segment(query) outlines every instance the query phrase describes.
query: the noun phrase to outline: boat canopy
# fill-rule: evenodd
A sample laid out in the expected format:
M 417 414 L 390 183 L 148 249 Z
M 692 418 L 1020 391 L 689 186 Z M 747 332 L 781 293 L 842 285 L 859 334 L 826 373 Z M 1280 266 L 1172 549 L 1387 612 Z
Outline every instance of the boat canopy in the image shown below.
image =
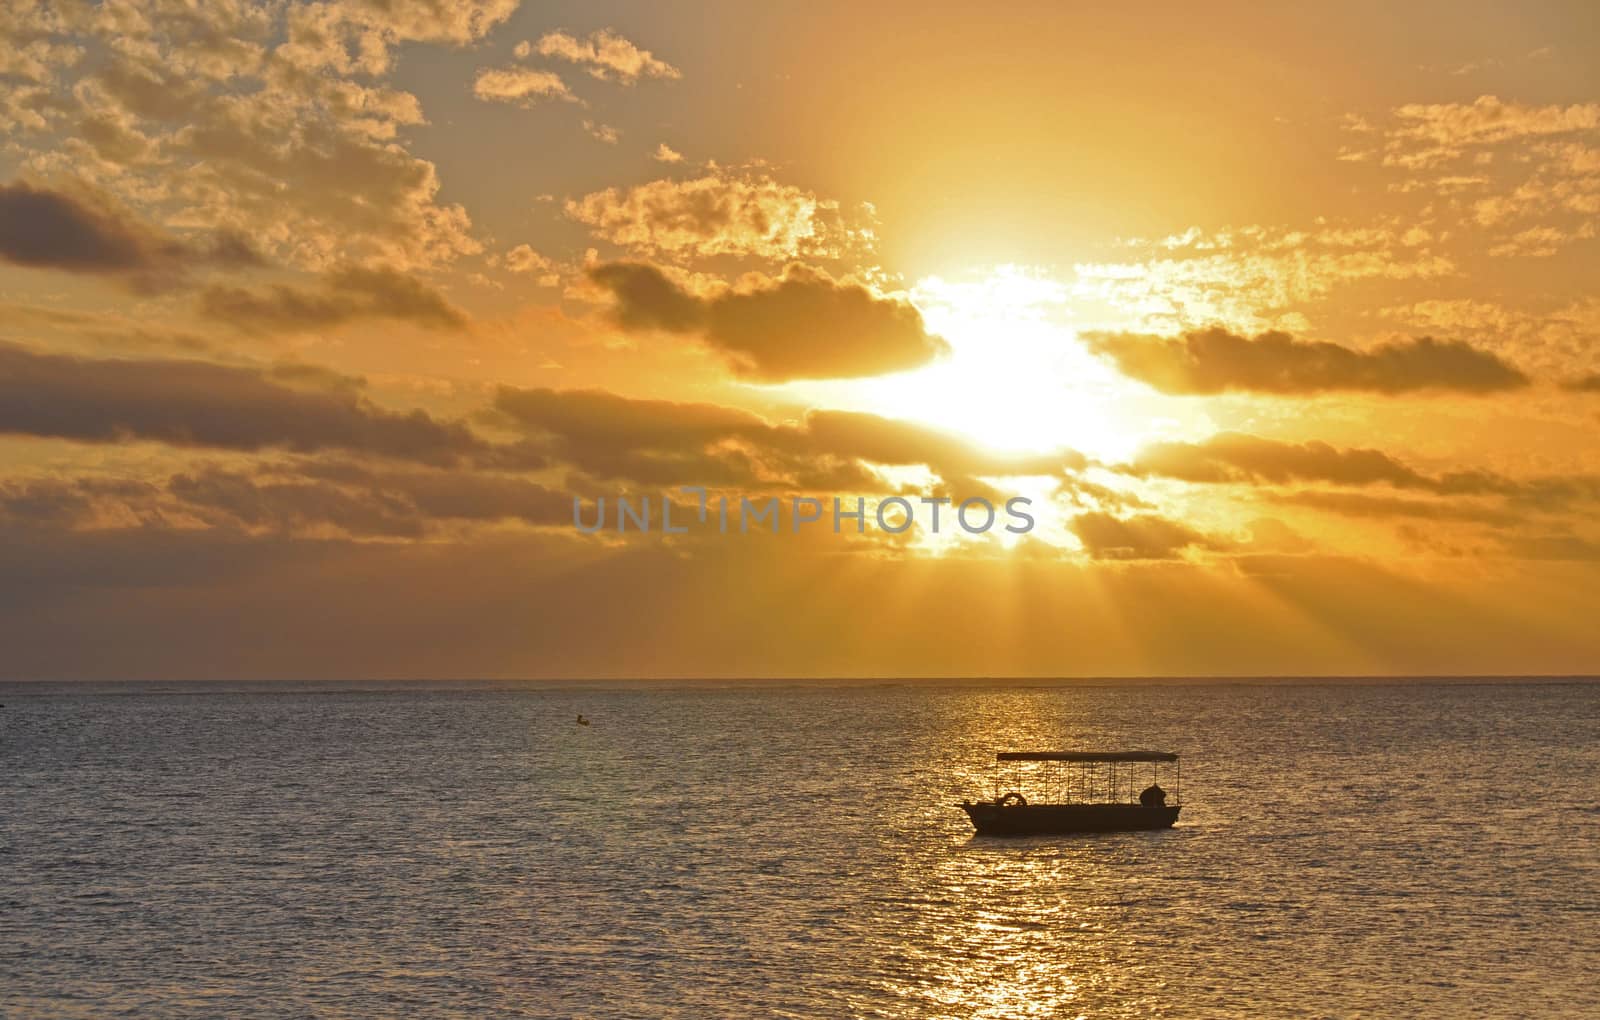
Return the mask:
M 997 761 L 1076 762 L 1091 763 L 1136 762 L 1176 762 L 1179 756 L 1171 752 L 1143 750 L 1126 751 L 1010 751 L 997 753 Z

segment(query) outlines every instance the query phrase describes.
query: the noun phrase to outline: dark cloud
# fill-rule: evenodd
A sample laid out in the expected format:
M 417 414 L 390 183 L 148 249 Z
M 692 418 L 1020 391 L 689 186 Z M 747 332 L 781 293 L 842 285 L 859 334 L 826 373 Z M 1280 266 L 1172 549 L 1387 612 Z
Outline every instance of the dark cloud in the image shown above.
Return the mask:
M 1503 549 L 1507 554 L 1520 559 L 1539 560 L 1595 562 L 1600 561 L 1600 543 L 1569 532 L 1509 537 L 1503 543 Z
M 773 424 L 749 412 L 716 405 L 633 399 L 602 391 L 523 390 L 502 388 L 494 405 L 504 420 L 549 444 L 550 454 L 597 478 L 621 478 L 649 484 L 734 485 L 868 491 L 883 489 L 883 482 L 860 465 L 925 466 L 948 481 L 967 481 L 975 477 L 1029 474 L 1059 476 L 1087 465 L 1085 458 L 1070 450 L 1048 455 L 1010 456 L 985 452 L 958 438 L 927 427 L 868 414 L 813 410 L 799 424 Z
M 485 523 L 515 521 L 533 525 L 571 525 L 572 497 L 523 478 L 463 471 L 436 470 L 376 471 L 358 465 L 309 463 L 292 469 L 277 465 L 258 472 L 212 468 L 173 476 L 167 491 L 189 510 L 199 511 L 214 525 L 266 529 L 287 534 L 311 533 L 327 527 L 355 537 L 417 537 L 433 531 L 440 523 L 454 521 Z
M 408 504 L 380 493 L 352 493 L 335 485 L 297 480 L 258 479 L 242 472 L 211 469 L 177 475 L 168 482 L 169 493 L 183 504 L 185 510 L 198 511 L 210 524 L 262 528 L 293 534 L 325 526 L 353 536 L 417 537 L 424 533 L 424 523 Z
M 775 286 L 750 292 L 727 294 L 708 303 L 707 340 L 732 356 L 738 373 L 767 381 L 807 378 L 874 376 L 919 367 L 949 352 L 947 343 L 926 331 L 921 315 L 910 303 L 880 297 L 858 285 L 836 282 L 821 271 L 792 267 Z
M 737 375 L 761 381 L 872 376 L 907 370 L 926 364 L 949 351 L 944 340 L 927 332 L 920 313 L 907 302 L 880 296 L 857 283 L 836 280 L 824 272 L 796 264 L 789 267 L 781 278 L 769 279 L 753 289 L 700 297 L 686 292 L 657 267 L 642 263 L 614 263 L 591 268 L 590 277 L 616 297 L 616 321 L 627 328 L 698 334 L 729 361 Z
M 1547 476 L 1524 480 L 1503 479 L 1493 475 L 1480 475 L 1492 489 L 1506 496 L 1509 501 L 1520 508 L 1543 511 L 1558 511 L 1576 504 L 1600 503 L 1600 476 L 1587 475 Z
M 0 186 L 0 260 L 23 266 L 81 273 L 122 274 L 142 285 L 151 287 L 197 263 L 234 267 L 260 264 L 259 256 L 245 239 L 233 233 L 216 233 L 195 243 L 164 237 L 90 195 L 78 195 L 34 187 L 24 181 Z
M 1464 521 L 1506 526 L 1522 520 L 1522 516 L 1475 502 L 1467 502 L 1457 499 L 1421 499 L 1346 492 L 1302 491 L 1270 496 L 1275 502 L 1314 509 L 1349 517 L 1389 520 L 1397 517 L 1444 521 Z
M 634 399 L 599 390 L 506 389 L 499 390 L 494 407 L 504 421 L 548 445 L 552 456 L 597 479 L 622 479 L 645 484 L 761 487 L 783 482 L 785 469 L 796 466 L 758 456 L 775 430 L 765 420 L 749 412 L 717 405 Z
M 1401 488 L 1431 489 L 1439 484 L 1380 451 L 1371 449 L 1340 449 L 1323 442 L 1290 443 L 1242 433 L 1223 432 L 1198 443 L 1171 442 L 1151 444 L 1141 449 L 1133 461 L 1119 469 L 1138 476 L 1153 475 L 1198 483 L 1260 483 L 1279 484 L 1314 481 L 1357 486 L 1384 483 Z
M 359 394 L 367 386 L 364 377 L 353 376 L 316 364 L 294 361 L 275 362 L 265 369 L 264 375 L 273 382 L 294 388 L 329 391 L 351 395 Z
M 694 332 L 705 328 L 707 318 L 705 300 L 688 294 L 657 267 L 642 263 L 619 262 L 595 266 L 588 272 L 591 279 L 612 293 L 616 300 L 614 315 L 619 324 L 629 329 L 656 329 L 678 333 Z
M 604 390 L 519 389 L 502 386 L 495 399 L 495 408 L 517 424 L 557 437 L 571 448 L 586 443 L 609 447 L 636 448 L 680 448 L 738 436 L 758 436 L 773 428 L 760 416 L 738 409 L 719 405 L 630 398 Z
M 21 181 L 0 186 L 0 257 L 19 265 L 83 272 L 118 272 L 145 268 L 156 253 L 152 252 L 150 239 L 127 222 L 102 209 L 98 209 L 62 193 L 37 189 Z
M 247 331 L 280 332 L 329 328 L 358 318 L 393 318 L 434 329 L 461 328 L 469 317 L 437 290 L 413 276 L 392 270 L 346 267 L 327 274 L 316 289 L 280 284 L 256 291 L 235 287 L 211 286 L 200 294 L 201 314 Z
M 1069 523 L 1069 528 L 1079 539 L 1090 556 L 1098 560 L 1162 560 L 1179 558 L 1186 549 L 1193 547 L 1209 547 L 1214 544 L 1200 533 L 1182 524 L 1151 514 L 1120 518 L 1101 512 L 1089 512 L 1074 517 Z
M 1382 451 L 1366 448 L 1339 449 L 1323 442 L 1289 443 L 1241 433 L 1222 432 L 1199 443 L 1156 443 L 1143 448 L 1132 461 L 1112 469 L 1139 477 L 1155 476 L 1202 484 L 1282 485 L 1304 483 L 1322 483 L 1346 487 L 1383 486 L 1449 497 L 1497 497 L 1527 510 L 1549 511 L 1600 501 L 1600 477 L 1589 475 L 1549 476 L 1520 479 L 1480 470 L 1424 474 Z M 1345 503 L 1348 512 L 1356 512 L 1355 502 Z
M 1563 383 L 1563 388 L 1575 392 L 1600 393 L 1600 373 L 1595 373 L 1573 379 Z
M 415 469 L 375 469 L 352 463 L 307 462 L 297 466 L 297 471 L 306 478 L 339 485 L 412 508 L 416 514 L 431 521 L 517 521 L 533 525 L 569 525 L 572 520 L 571 496 L 522 477 L 478 471 Z
M 188 249 L 195 260 L 228 268 L 245 268 L 267 265 L 266 261 L 250 240 L 243 235 L 232 231 L 216 231 L 202 245 Z
M 518 476 L 464 469 L 376 468 L 343 460 L 305 459 L 238 466 L 202 465 L 173 475 L 163 483 L 100 477 L 52 478 L 0 481 L 0 520 L 23 526 L 86 529 L 203 525 L 212 528 L 291 535 L 341 535 L 360 538 L 417 538 L 437 531 L 441 524 L 515 522 L 536 526 L 571 525 L 572 497 Z
M 26 480 L 0 481 L 0 518 L 32 525 L 63 527 L 88 526 L 103 523 L 113 515 L 125 525 L 131 522 L 145 524 L 158 522 L 160 518 L 156 504 L 160 494 L 157 488 L 145 482 L 130 479 L 100 478 L 35 478 Z
M 438 421 L 420 410 L 404 413 L 386 411 L 349 392 L 296 388 L 275 382 L 256 370 L 188 360 L 87 359 L 33 352 L 17 346 L 0 344 L 0 432 L 94 442 L 146 439 L 181 446 L 253 450 L 277 448 L 300 451 L 338 449 L 431 462 L 447 462 L 496 452 L 462 424 Z
M 1215 327 L 1173 338 L 1128 334 L 1090 333 L 1083 337 L 1091 351 L 1114 361 L 1121 372 L 1167 394 L 1206 395 L 1237 391 L 1298 396 L 1329 391 L 1361 391 L 1388 394 L 1430 389 L 1470 393 L 1488 393 L 1526 386 L 1529 380 L 1521 371 L 1492 354 L 1458 341 L 1440 341 L 1425 337 L 1382 344 L 1362 352 L 1327 342 L 1298 340 L 1282 332 L 1268 332 L 1251 339 Z

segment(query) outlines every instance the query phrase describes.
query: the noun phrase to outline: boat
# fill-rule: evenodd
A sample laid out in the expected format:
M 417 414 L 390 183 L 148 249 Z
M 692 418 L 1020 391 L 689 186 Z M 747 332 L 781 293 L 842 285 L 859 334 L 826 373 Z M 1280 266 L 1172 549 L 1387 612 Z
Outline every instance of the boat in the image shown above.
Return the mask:
M 997 771 L 994 799 L 960 803 L 980 836 L 1011 836 L 1155 830 L 1173 827 L 1181 809 L 1181 773 L 1176 752 L 1136 750 L 1132 751 L 1002 751 L 996 755 Z M 1014 765 L 1013 789 L 1000 794 L 999 774 L 1007 764 Z M 1169 766 L 1175 780 L 1172 796 L 1160 784 L 1164 766 Z M 1149 765 L 1150 784 L 1135 794 L 1144 765 Z M 1022 790 L 1025 771 L 1036 798 L 1031 801 Z M 1029 762 L 1039 767 L 1024 770 Z

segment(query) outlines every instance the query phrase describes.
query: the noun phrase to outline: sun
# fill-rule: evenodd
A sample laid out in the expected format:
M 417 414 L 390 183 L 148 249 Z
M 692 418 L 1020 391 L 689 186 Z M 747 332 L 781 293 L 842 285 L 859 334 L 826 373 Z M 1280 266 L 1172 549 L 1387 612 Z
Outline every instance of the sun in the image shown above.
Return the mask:
M 918 370 L 873 379 L 790 384 L 793 393 L 820 406 L 842 407 L 915 422 L 955 434 L 997 453 L 1045 453 L 1069 448 L 1101 461 L 1125 460 L 1140 446 L 1180 425 L 1153 395 L 1090 354 L 1078 340 L 1067 287 L 1037 271 L 1005 265 L 971 281 L 953 282 L 937 276 L 919 280 L 910 293 L 931 331 L 945 338 L 952 349 L 946 358 Z

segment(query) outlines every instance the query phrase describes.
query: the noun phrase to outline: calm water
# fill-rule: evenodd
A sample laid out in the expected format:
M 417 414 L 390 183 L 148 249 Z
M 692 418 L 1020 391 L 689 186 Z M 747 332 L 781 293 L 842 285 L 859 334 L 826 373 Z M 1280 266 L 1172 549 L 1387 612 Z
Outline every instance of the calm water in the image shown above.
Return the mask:
M 0 1016 L 38 1016 L 998 1017 L 1600 1016 L 1600 685 L 961 687 L 900 684 L 673 688 L 433 687 L 0 687 Z M 985 761 L 1003 746 L 1156 746 L 1183 752 L 1184 816 L 1171 832 L 1006 842 L 974 839 L 955 801 L 988 792 Z

